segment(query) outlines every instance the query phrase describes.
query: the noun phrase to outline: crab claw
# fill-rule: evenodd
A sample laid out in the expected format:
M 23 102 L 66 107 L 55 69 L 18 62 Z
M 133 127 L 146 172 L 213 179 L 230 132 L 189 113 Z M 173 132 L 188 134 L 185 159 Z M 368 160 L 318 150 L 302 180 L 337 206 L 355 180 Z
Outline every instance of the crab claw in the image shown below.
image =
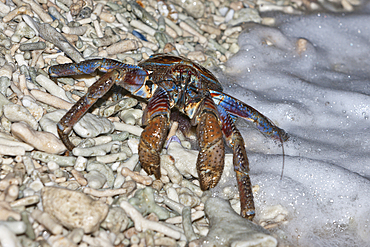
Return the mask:
M 163 88 L 159 87 L 155 92 L 152 98 L 150 99 L 143 115 L 143 124 L 147 125 L 141 135 L 139 146 L 139 159 L 142 166 L 145 171 L 150 175 L 154 174 L 157 180 L 160 178 L 160 153 L 163 147 L 166 140 L 167 134 L 169 127 L 169 119 L 170 111 L 168 94 Z

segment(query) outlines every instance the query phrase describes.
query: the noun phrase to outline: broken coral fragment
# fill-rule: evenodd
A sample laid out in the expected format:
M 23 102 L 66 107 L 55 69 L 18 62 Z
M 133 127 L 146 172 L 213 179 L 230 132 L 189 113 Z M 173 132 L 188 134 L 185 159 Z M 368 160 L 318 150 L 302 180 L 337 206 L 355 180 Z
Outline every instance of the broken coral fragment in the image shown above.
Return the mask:
M 204 247 L 209 246 L 230 246 L 234 247 L 247 246 L 259 246 L 272 247 L 277 246 L 277 240 L 269 234 L 267 230 L 260 226 L 238 215 L 232 208 L 229 202 L 220 198 L 209 198 L 205 204 L 205 211 L 210 223 L 210 229 L 207 236 L 198 240 L 193 241 L 194 245 L 199 245 Z
M 108 213 L 108 205 L 100 201 L 96 201 L 83 193 L 66 189 L 53 187 L 44 187 L 42 190 L 42 199 L 44 211 L 48 213 L 58 220 L 63 225 L 69 229 L 82 228 L 86 234 L 97 231 L 99 228 L 100 224 L 106 217 Z

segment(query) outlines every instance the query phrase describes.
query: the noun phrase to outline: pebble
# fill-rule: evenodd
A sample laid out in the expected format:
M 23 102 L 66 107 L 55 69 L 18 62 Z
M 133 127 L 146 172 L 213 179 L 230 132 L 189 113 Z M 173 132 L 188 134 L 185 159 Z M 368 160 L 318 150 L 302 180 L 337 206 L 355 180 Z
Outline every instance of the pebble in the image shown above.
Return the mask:
M 99 111 L 99 115 L 104 117 L 108 117 L 113 115 L 126 109 L 129 109 L 137 105 L 138 101 L 134 98 L 124 98 L 120 100 L 101 108 Z
M 267 206 L 259 216 L 259 224 L 264 227 L 266 228 L 266 226 L 281 223 L 287 220 L 289 213 L 287 209 L 286 209 L 281 205 L 274 205 L 272 206 Z
M 140 48 L 142 46 L 135 40 L 131 40 L 124 40 L 111 45 L 106 48 L 106 52 L 110 55 L 121 53 L 122 53 Z
M 20 155 L 25 155 L 25 151 L 26 151 L 24 147 L 16 146 L 15 147 L 13 146 L 4 145 L 0 144 L 0 154 L 3 155 L 15 156 Z
M 90 137 L 95 137 L 99 135 L 104 134 L 110 133 L 114 130 L 114 126 L 112 122 L 105 118 L 100 117 L 87 112 L 77 124 L 73 126 L 73 129 L 76 133 L 78 135 L 85 138 Z
M 40 119 L 39 123 L 41 127 L 44 131 L 49 132 L 55 135 L 56 136 L 58 136 L 57 128 L 57 124 L 64 115 L 65 115 L 66 111 L 64 110 L 55 110 L 57 111 L 53 111 L 46 114 Z
M 0 145 L 2 145 L 10 147 L 21 147 L 26 151 L 32 151 L 34 149 L 31 145 L 18 141 L 15 139 L 11 138 L 7 138 L 7 136 L 1 136 L 0 134 Z
M 62 233 L 63 229 L 62 225 L 58 224 L 48 213 L 40 211 L 39 209 L 35 209 L 34 211 L 33 209 L 31 216 L 37 221 L 41 224 L 49 231 L 53 234 L 56 235 L 58 235 Z
M 91 171 L 86 174 L 85 173 L 85 177 L 89 186 L 90 187 L 94 189 L 99 189 L 103 187 L 107 180 L 105 176 L 97 171 L 93 170 L 94 171 Z
M 42 200 L 44 211 L 48 213 L 59 221 L 61 224 L 69 229 L 82 228 L 86 234 L 93 232 L 99 229 L 100 224 L 106 217 L 108 213 L 108 205 L 100 201 L 95 201 L 83 193 L 65 189 L 53 187 L 44 187 L 42 191 Z
M 90 147 L 83 148 L 77 147 L 72 150 L 72 153 L 76 156 L 82 156 L 86 157 L 97 156 L 101 156 L 105 155 L 111 151 L 113 145 L 119 145 L 119 142 L 117 141 L 114 141 L 107 143 Z
M 155 203 L 154 196 L 154 190 L 150 187 L 145 187 L 147 188 L 137 190 L 135 193 L 134 197 L 130 198 L 128 202 L 136 208 L 139 212 L 145 216 L 151 213 L 155 213 L 158 217 L 160 220 L 164 220 L 170 217 L 170 215 L 169 211 L 164 208 L 159 206 Z
M 198 151 L 192 150 L 188 150 L 183 148 L 180 143 L 176 142 L 172 142 L 168 145 L 167 152 L 168 154 L 172 156 L 175 160 L 175 165 L 178 170 L 183 176 L 188 177 L 198 177 L 198 174 L 195 166 L 191 164 L 196 164 L 197 157 L 198 155 Z
M 44 113 L 44 109 L 37 103 L 36 102 L 32 97 L 28 95 L 24 95 L 21 101 L 23 106 L 26 108 L 35 119 L 37 121 L 39 121 L 42 117 Z
M 40 196 L 38 195 L 31 195 L 33 196 L 24 197 L 15 201 L 11 202 L 10 205 L 12 207 L 17 207 L 28 206 L 33 205 L 39 202 L 40 200 Z
M 13 221 L 14 222 L 8 221 L 0 221 L 0 226 L 4 226 L 6 227 L 14 233 L 18 235 L 23 234 L 25 233 L 26 229 L 26 224 L 24 222 L 20 221 L 19 222 Z
M 209 198 L 205 204 L 205 212 L 210 222 L 210 227 L 209 232 L 206 237 L 194 241 L 194 243 L 203 246 L 217 246 L 217 244 L 222 243 L 228 246 L 277 246 L 277 240 L 266 230 L 262 227 L 238 215 L 231 207 L 229 202 L 217 197 L 215 198 Z
M 114 180 L 114 176 L 113 171 L 109 166 L 101 162 L 99 162 L 95 161 L 95 162 L 88 163 L 87 168 L 86 166 L 86 171 L 90 172 L 91 171 L 96 171 L 103 175 L 106 179 L 108 188 L 109 187 L 113 187 Z
M 64 90 L 55 83 L 50 79 L 44 75 L 41 74 L 36 77 L 37 84 L 38 83 L 46 89 L 49 93 L 58 97 L 68 102 L 70 102 L 70 101 L 66 95 Z
M 36 34 L 37 33 L 24 22 L 20 22 L 17 26 L 17 27 L 14 34 L 12 35 L 11 40 L 12 42 L 19 43 L 23 37 L 29 38 L 33 38 Z
M 37 192 L 41 190 L 44 186 L 42 182 L 37 180 L 29 184 L 29 189 L 30 187 L 33 191 Z
M 118 161 L 126 160 L 127 158 L 128 157 L 126 152 L 118 152 L 120 153 L 116 153 L 102 156 L 98 156 L 97 155 L 96 160 L 103 163 L 112 163 Z
M 122 232 L 128 228 L 130 221 L 126 213 L 121 207 L 116 207 L 116 206 L 110 208 L 107 216 L 101 225 L 104 228 L 114 233 L 117 233 Z
M 22 121 L 26 123 L 30 127 L 34 130 L 37 130 L 38 126 L 38 122 L 37 121 L 25 107 L 15 104 L 8 104 L 3 106 L 3 113 L 6 118 L 10 121 L 13 122 L 17 122 Z
M 122 110 L 120 114 L 120 119 L 124 121 L 127 124 L 134 125 L 138 123 L 140 125 L 141 125 L 139 121 L 141 121 L 143 114 L 143 110 L 139 109 L 134 109 L 130 108 L 132 109 Z
M 57 163 L 58 165 L 63 167 L 74 166 L 75 162 L 76 162 L 76 158 L 74 157 L 61 156 L 53 154 L 46 153 L 38 151 L 35 151 L 31 153 L 31 157 L 34 159 L 39 160 L 46 163 L 53 161 Z
M 11 231 L 8 227 L 4 225 L 0 225 L 0 232 L 3 234 L 0 234 L 0 242 L 2 246 L 19 247 L 21 247 L 21 245 L 19 241 L 16 236 L 16 234 Z
M 167 175 L 170 179 L 172 183 L 177 184 L 181 184 L 183 177 L 175 166 L 175 160 L 171 155 L 165 154 L 160 156 L 160 167 L 166 170 L 167 174 Z
M 30 145 L 41 151 L 53 154 L 58 154 L 64 152 L 66 149 L 63 143 L 54 135 L 48 132 L 36 131 L 29 126 L 29 125 L 25 123 L 20 122 L 12 124 L 11 129 L 12 134 Z

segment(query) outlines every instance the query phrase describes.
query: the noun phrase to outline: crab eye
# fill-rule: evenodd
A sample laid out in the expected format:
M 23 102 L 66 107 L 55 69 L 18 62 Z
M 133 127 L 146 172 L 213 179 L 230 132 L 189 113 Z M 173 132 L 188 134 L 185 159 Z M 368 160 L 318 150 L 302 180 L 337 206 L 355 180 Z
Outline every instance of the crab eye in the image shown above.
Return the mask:
M 149 80 L 148 81 L 147 79 L 146 84 L 150 89 L 152 87 L 153 83 L 153 81 Z

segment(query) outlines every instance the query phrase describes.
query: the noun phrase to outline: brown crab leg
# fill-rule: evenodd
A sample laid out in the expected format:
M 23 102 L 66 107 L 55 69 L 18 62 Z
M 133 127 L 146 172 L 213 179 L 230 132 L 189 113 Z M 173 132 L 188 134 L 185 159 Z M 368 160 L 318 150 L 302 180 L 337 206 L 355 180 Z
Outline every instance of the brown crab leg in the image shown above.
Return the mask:
M 61 119 L 57 125 L 58 133 L 62 141 L 65 145 L 70 152 L 74 147 L 70 140 L 68 136 L 72 130 L 73 126 L 77 123 L 93 104 L 107 92 L 108 92 L 113 85 L 116 81 L 119 74 L 115 69 L 114 71 L 109 72 L 104 75 L 88 89 L 88 91 L 85 96 L 81 97 L 72 107 Z
M 200 182 L 200 186 L 203 191 L 216 186 L 221 177 L 224 167 L 224 159 L 225 155 L 221 124 L 218 119 L 218 115 L 216 107 L 211 98 L 206 96 L 199 110 L 200 114 L 198 114 L 197 123 L 197 137 L 200 148 L 197 161 L 197 169 Z
M 149 101 L 147 107 L 144 112 L 143 119 L 143 124 L 147 125 L 141 135 L 138 151 L 139 153 L 139 159 L 142 166 L 145 171 L 149 174 L 154 174 L 157 180 L 160 178 L 160 153 L 166 140 L 167 134 L 169 127 L 170 108 L 169 101 L 169 97 L 166 91 L 162 87 L 158 87 L 155 92 L 153 96 Z
M 233 150 L 233 159 L 234 169 L 236 173 L 238 187 L 241 205 L 241 216 L 250 220 L 254 219 L 255 213 L 255 208 L 253 198 L 252 187 L 249 175 L 249 164 L 245 148 L 243 139 L 240 133 L 237 129 L 233 121 L 222 106 L 218 106 L 218 110 L 222 124 L 222 130 L 226 140 L 228 144 Z

